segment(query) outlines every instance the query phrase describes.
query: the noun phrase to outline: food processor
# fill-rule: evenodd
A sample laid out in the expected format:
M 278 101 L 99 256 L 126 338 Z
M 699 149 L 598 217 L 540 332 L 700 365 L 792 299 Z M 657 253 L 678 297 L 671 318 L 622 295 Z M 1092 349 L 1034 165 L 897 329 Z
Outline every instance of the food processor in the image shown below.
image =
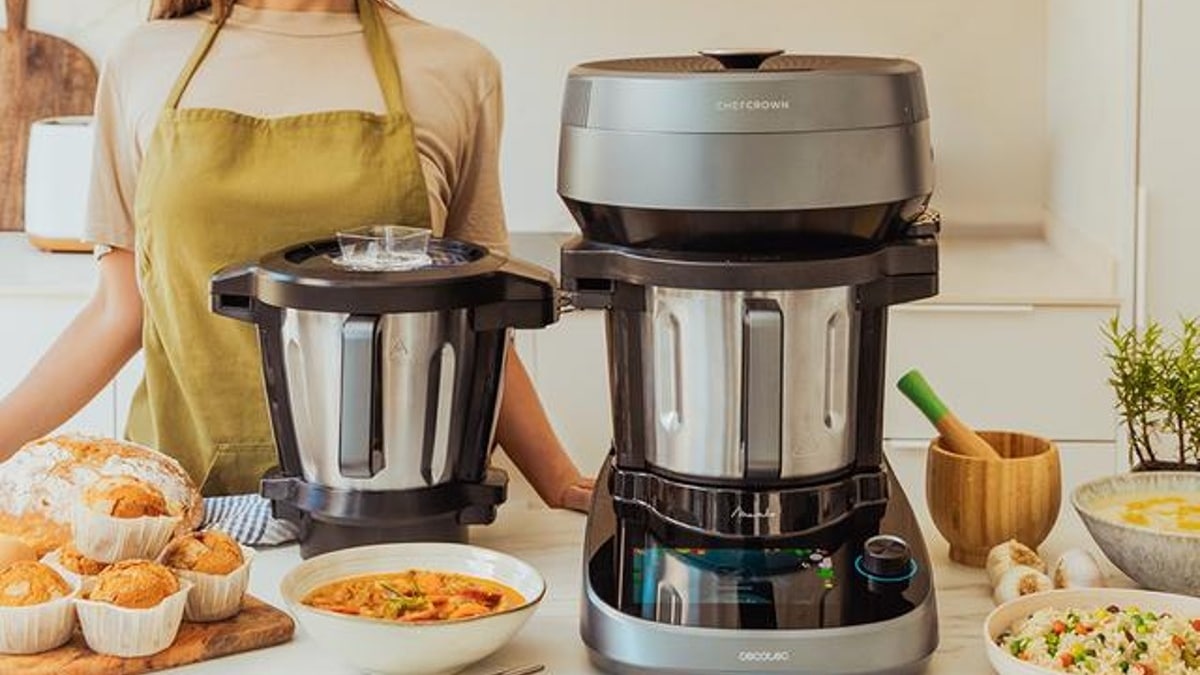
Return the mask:
M 563 109 L 558 190 L 583 233 L 562 247 L 563 285 L 578 308 L 605 310 L 614 446 L 600 476 L 585 535 L 583 634 L 594 662 L 606 672 L 699 674 L 784 672 L 827 675 L 920 673 L 937 645 L 937 619 L 931 565 L 914 513 L 882 453 L 882 418 L 888 307 L 936 294 L 939 220 L 927 207 L 934 176 L 922 69 L 904 59 L 786 54 L 776 50 L 716 50 L 693 56 L 631 58 L 583 64 L 569 73 Z
M 262 481 L 262 495 L 272 500 L 275 516 L 298 524 L 303 557 L 352 546 L 399 541 L 466 541 L 468 525 L 491 523 L 506 495 L 507 475 L 489 466 L 510 330 L 542 328 L 557 320 L 556 284 L 549 271 L 495 254 L 483 247 L 394 226 L 349 229 L 337 238 L 301 244 L 219 272 L 212 281 L 213 309 L 219 314 L 257 325 L 271 419 L 280 462 L 279 470 Z

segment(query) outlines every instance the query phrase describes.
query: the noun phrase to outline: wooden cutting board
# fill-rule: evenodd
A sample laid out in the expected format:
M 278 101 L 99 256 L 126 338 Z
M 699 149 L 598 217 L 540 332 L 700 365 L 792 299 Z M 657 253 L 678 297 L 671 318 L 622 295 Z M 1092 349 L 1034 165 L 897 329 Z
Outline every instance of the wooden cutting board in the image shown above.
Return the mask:
M 242 611 L 235 617 L 227 621 L 207 624 L 183 623 L 172 647 L 152 656 L 136 659 L 128 659 L 99 655 L 88 649 L 81 635 L 77 633 L 72 642 L 54 651 L 28 656 L 0 656 L 0 674 L 41 675 L 136 675 L 181 666 L 281 644 L 290 640 L 294 631 L 294 623 L 289 615 L 255 598 L 247 596 Z
M 27 0 L 6 0 L 7 26 L 0 40 L 0 231 L 23 229 L 25 167 L 30 126 L 34 121 L 49 117 L 92 114 L 97 86 L 97 70 L 85 52 L 59 38 L 26 30 Z

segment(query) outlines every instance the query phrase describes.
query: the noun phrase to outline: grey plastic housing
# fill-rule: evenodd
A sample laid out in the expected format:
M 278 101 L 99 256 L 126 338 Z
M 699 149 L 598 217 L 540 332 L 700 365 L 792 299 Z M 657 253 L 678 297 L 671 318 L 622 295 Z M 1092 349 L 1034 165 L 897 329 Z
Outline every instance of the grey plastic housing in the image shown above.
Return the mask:
M 918 214 L 933 190 L 934 170 L 928 109 L 920 66 L 905 59 L 787 54 L 769 58 L 756 68 L 727 68 L 719 59 L 707 56 L 628 59 L 584 64 L 569 72 L 563 104 L 558 190 L 589 239 L 627 245 L 654 245 L 663 239 L 688 244 L 680 229 L 708 239 L 747 230 L 756 237 L 794 231 L 860 239 L 884 238 L 891 222 Z

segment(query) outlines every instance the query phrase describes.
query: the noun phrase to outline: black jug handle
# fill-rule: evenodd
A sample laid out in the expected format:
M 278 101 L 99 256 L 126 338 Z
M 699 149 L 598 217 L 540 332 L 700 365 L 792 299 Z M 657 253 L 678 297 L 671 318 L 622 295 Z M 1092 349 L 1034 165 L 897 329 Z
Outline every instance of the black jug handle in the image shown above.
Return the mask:
M 212 303 L 212 311 L 218 315 L 246 322 L 252 323 L 256 322 L 255 301 L 255 279 L 258 268 L 256 264 L 244 264 L 226 268 L 218 272 L 212 277 L 210 288 Z
M 505 259 L 501 267 L 495 272 L 498 289 L 495 301 L 475 307 L 473 311 L 473 329 L 481 332 L 511 328 L 520 329 L 540 329 L 558 321 L 559 307 L 559 297 L 556 281 L 552 272 L 536 265 L 512 259 Z

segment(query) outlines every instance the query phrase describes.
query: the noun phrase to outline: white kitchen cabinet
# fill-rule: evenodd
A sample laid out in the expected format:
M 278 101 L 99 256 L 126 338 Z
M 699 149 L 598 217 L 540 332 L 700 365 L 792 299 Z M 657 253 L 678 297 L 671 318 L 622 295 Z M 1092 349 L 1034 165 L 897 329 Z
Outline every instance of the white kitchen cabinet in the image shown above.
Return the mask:
M 588 472 L 596 471 L 609 451 L 612 437 L 611 408 L 608 385 L 606 342 L 603 311 L 579 311 L 563 315 L 559 322 L 544 330 L 527 333 L 533 342 L 531 366 L 540 395 L 554 428 L 581 470 Z
M 1139 274 L 1146 290 L 1144 314 L 1172 325 L 1178 315 L 1200 316 L 1200 267 L 1196 262 L 1200 244 L 1200 228 L 1197 223 L 1196 165 L 1200 155 L 1200 136 L 1195 132 L 1200 113 L 1200 92 L 1196 87 L 1195 65 L 1200 59 L 1200 41 L 1196 40 L 1195 29 L 1200 21 L 1200 3 L 1171 0 L 1143 0 L 1140 178 L 1143 200 L 1144 253 Z
M 921 304 L 897 307 L 891 311 L 885 405 L 885 437 L 896 439 L 927 438 L 933 434 L 930 424 L 893 385 L 907 369 L 919 368 L 955 413 L 975 428 L 1023 431 L 1059 440 L 1111 442 L 1114 437 L 1115 423 L 1101 328 L 1115 310 L 1104 307 L 1041 306 L 1012 304 L 980 305 Z

